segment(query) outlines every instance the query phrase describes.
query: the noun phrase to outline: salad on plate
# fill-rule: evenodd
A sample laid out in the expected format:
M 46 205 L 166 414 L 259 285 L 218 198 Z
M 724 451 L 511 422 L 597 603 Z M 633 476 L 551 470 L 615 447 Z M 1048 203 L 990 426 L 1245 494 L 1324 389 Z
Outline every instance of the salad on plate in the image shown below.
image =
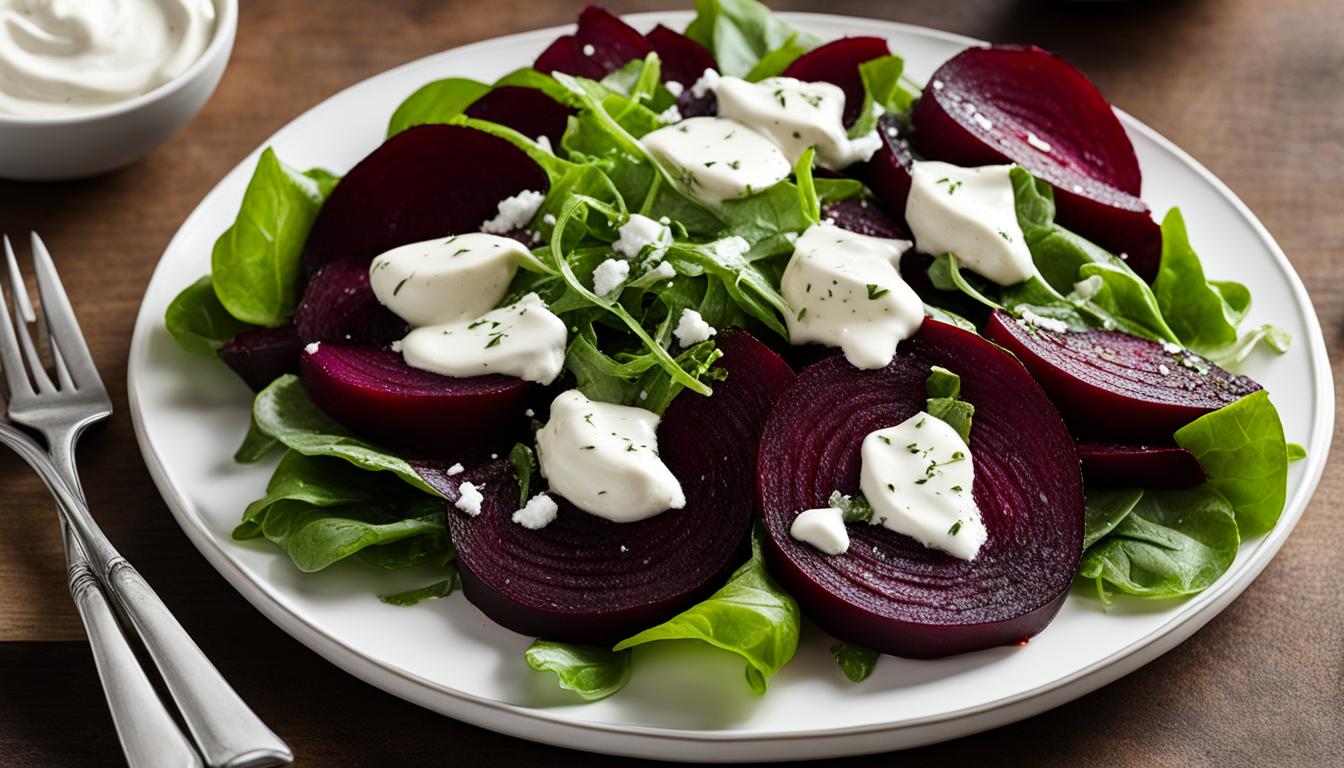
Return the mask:
M 416 590 L 377 597 L 405 607 L 458 593 L 500 626 L 536 638 L 524 660 L 587 700 L 615 694 L 631 675 L 631 648 L 668 639 L 698 640 L 743 658 L 749 686 L 759 693 L 796 652 L 804 615 L 830 635 L 840 674 L 860 683 L 884 654 L 925 659 L 1026 642 L 1047 627 L 1066 599 L 1176 598 L 1201 592 L 1228 570 L 1242 540 L 1272 530 L 1284 506 L 1288 464 L 1304 452 L 1288 441 L 1267 391 L 1236 369 L 1258 346 L 1282 353 L 1291 340 L 1276 326 L 1241 328 L 1252 298 L 1246 285 L 1206 275 L 1177 208 L 1157 219 L 1141 199 L 1141 168 L 1114 110 L 1081 71 L 1036 46 L 969 47 L 917 84 L 882 37 L 819 40 L 751 0 L 696 0 L 696 17 L 681 33 L 661 25 L 643 34 L 595 5 L 534 61 L 491 84 L 455 77 L 424 84 L 391 114 L 386 139 L 344 175 L 289 167 L 269 148 L 261 154 L 235 222 L 214 243 L 210 274 L 181 290 L 164 322 L 184 348 L 219 358 L 257 392 L 239 463 L 279 458 L 269 484 L 241 514 L 234 538 L 267 540 L 307 573 L 353 557 L 373 568 L 434 567 L 440 577 Z

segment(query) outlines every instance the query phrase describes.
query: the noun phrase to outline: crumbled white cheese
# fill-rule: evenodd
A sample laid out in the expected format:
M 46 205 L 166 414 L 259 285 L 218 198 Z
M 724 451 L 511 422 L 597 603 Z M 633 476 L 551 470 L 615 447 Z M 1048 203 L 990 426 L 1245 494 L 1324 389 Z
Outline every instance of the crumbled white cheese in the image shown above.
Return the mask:
M 314 342 L 310 343 L 306 345 L 304 349 L 307 354 L 312 355 L 316 354 L 320 348 L 320 342 Z
M 1059 333 L 1063 333 L 1069 330 L 1068 324 L 1059 319 L 1046 317 L 1039 315 L 1024 307 L 1021 310 L 1021 316 L 1024 321 L 1031 325 L 1042 329 Z
M 558 512 L 558 504 L 547 495 L 543 493 L 532 497 L 523 508 L 513 512 L 512 521 L 530 530 L 537 530 L 543 528 L 556 519 Z
M 678 324 L 673 333 L 681 347 L 689 347 L 706 340 L 715 335 L 717 331 L 705 321 L 697 311 L 685 307 L 682 311 Z
M 554 226 L 556 223 L 556 218 L 552 213 L 547 213 L 542 217 L 542 221 L 544 225 L 550 226 Z
M 683 118 L 677 105 L 673 104 L 657 116 L 661 122 L 669 124 L 680 122 Z
M 530 222 L 540 208 L 546 196 L 541 191 L 525 190 L 498 202 L 497 216 L 481 224 L 480 231 L 488 233 L 501 234 L 522 228 Z
M 1163 342 L 1163 350 L 1169 354 L 1177 355 L 1183 352 L 1185 350 L 1180 345 L 1170 342 Z
M 555 155 L 554 149 L 547 135 L 541 135 L 535 138 L 535 142 L 539 147 L 549 154 Z
M 664 86 L 669 93 L 675 98 L 680 97 L 684 91 L 684 86 L 679 82 L 670 80 L 664 83 Z
M 477 488 L 471 482 L 464 482 L 459 487 L 460 498 L 453 504 L 457 509 L 473 517 L 480 515 L 483 496 Z
M 594 272 L 593 279 L 593 292 L 600 296 L 606 296 L 619 288 L 629 276 L 630 262 L 618 259 L 607 259 L 598 266 Z
M 397 353 L 401 353 L 403 348 L 403 340 L 395 340 L 388 345 L 392 351 Z
M 669 227 L 665 224 L 639 214 L 631 214 L 626 222 L 617 229 L 619 237 L 612 246 L 615 252 L 629 259 L 637 258 L 647 246 L 652 246 L 646 257 L 651 261 L 660 260 L 673 241 L 673 236 Z
M 652 274 L 659 279 L 670 279 L 675 277 L 676 273 L 675 269 L 670 262 L 663 261 L 656 264 L 658 265 L 645 274 Z
M 449 476 L 454 476 L 463 472 L 465 467 L 460 463 L 455 463 L 446 470 L 446 474 Z
M 531 418 L 535 416 L 535 411 L 531 408 L 527 408 L 524 412 L 525 417 Z
M 707 68 L 692 86 L 691 91 L 694 98 L 702 98 L 716 86 L 720 78 L 719 74 L 715 69 Z
M 583 55 L 591 58 L 595 53 L 595 47 L 591 44 L 585 44 L 582 48 Z

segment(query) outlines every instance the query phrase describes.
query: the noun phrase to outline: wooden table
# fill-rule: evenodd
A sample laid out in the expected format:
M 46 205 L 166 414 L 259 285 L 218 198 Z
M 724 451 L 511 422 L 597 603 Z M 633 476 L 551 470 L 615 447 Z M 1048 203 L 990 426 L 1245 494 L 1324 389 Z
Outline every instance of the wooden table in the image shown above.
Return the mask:
M 304 765 L 532 764 L 613 766 L 627 761 L 538 746 L 461 724 L 400 701 L 345 675 L 268 623 L 210 568 L 174 523 L 142 464 L 125 404 L 126 361 L 133 319 L 153 266 L 179 224 L 216 181 L 272 131 L 336 91 L 394 65 L 474 40 L 571 21 L 583 3 L 518 0 L 244 0 L 233 61 L 212 101 L 188 129 L 139 164 L 101 178 L 61 184 L 0 183 L 0 232 L 39 230 L 55 252 L 118 410 L 110 425 L 86 439 L 80 460 L 89 494 L 111 538 L 140 569 L 240 692 L 291 745 Z M 1344 254 L 1344 7 L 1338 0 L 1174 0 L 1097 4 L 1019 0 L 788 1 L 776 6 L 897 19 L 1003 42 L 1033 42 L 1061 53 L 1085 70 L 1118 106 L 1141 118 L 1203 161 L 1255 210 L 1288 253 L 1314 298 L 1333 356 L 1343 355 L 1344 271 L 1334 262 Z M 1329 467 L 1309 511 L 1276 559 L 1238 601 L 1189 641 L 1147 667 L 1089 696 L 1022 723 L 901 756 L 855 759 L 850 764 L 890 764 L 891 760 L 994 762 L 1009 765 L 1344 765 L 1344 602 L 1339 598 L 1344 562 L 1344 471 Z M 8 453 L 0 453 L 0 763 L 18 766 L 110 765 L 122 759 L 82 632 L 66 592 L 52 502 L 27 469 Z M 616 11 L 648 10 L 669 2 L 608 2 Z

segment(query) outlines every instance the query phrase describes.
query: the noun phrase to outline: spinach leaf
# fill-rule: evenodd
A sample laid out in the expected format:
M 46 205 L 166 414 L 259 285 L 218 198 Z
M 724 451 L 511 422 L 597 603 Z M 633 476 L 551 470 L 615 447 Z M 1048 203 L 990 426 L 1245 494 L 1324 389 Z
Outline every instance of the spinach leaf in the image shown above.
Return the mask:
M 1086 507 L 1083 546 L 1085 550 L 1112 531 L 1137 505 L 1145 492 L 1141 489 L 1095 489 L 1089 488 L 1086 492 Z
M 800 31 L 777 17 L 764 5 L 754 0 L 696 0 L 695 5 L 697 14 L 685 31 L 686 35 L 707 48 L 713 54 L 723 74 L 744 77 L 749 74 L 761 59 L 771 52 L 786 46 L 797 46 L 810 51 L 822 42 L 816 35 Z
M 188 286 L 170 303 L 165 314 L 165 325 L 168 331 L 185 350 L 199 354 L 214 356 L 222 345 L 238 334 L 255 327 L 234 318 L 219 301 L 215 293 L 211 277 L 207 275 Z
M 1121 519 L 1114 529 L 1084 553 L 1079 570 L 1080 577 L 1095 580 L 1100 598 L 1109 604 L 1112 590 L 1147 598 L 1170 598 L 1201 592 L 1219 578 L 1234 560 L 1240 541 L 1232 505 L 1208 484 L 1193 489 L 1177 491 L 1146 491 L 1130 513 Z
M 283 502 L 296 502 L 315 507 L 333 507 L 358 504 L 372 504 L 378 502 L 380 489 L 374 476 L 348 472 L 340 461 L 305 456 L 289 450 L 281 459 L 268 484 L 266 496 L 249 504 L 244 513 L 242 521 L 232 534 L 235 539 L 255 538 L 261 535 L 260 525 L 272 507 Z
M 1176 443 L 1192 452 L 1206 472 L 1209 487 L 1221 494 L 1232 505 L 1243 539 L 1271 530 L 1281 514 L 1286 498 L 1288 456 L 1285 438 L 1279 415 L 1264 390 L 1251 394 L 1226 407 L 1200 417 L 1177 431 L 1174 436 Z
M 249 464 L 259 462 L 274 451 L 282 447 L 281 443 L 273 437 L 262 430 L 257 423 L 255 416 L 250 414 L 249 427 L 242 443 L 233 456 L 235 462 L 242 464 Z
M 832 646 L 830 650 L 845 677 L 851 682 L 856 683 L 862 682 L 872 674 L 879 656 L 879 652 L 860 646 L 842 642 Z
M 489 85 L 465 78 L 448 78 L 428 83 L 421 87 L 399 105 L 390 120 L 387 132 L 388 138 L 416 125 L 442 123 L 462 113 L 468 107 L 493 88 Z
M 395 543 L 413 537 L 430 537 L 439 550 L 447 546 L 447 530 L 442 509 L 415 517 L 400 519 L 391 518 L 378 506 L 351 506 L 328 509 L 281 501 L 270 508 L 261 524 L 261 533 L 270 541 L 285 550 L 299 570 L 309 573 L 319 571 L 342 559 L 370 547 Z
M 902 85 L 903 59 L 894 55 L 888 55 L 859 64 L 859 72 L 864 88 L 864 98 L 858 118 L 848 131 L 849 138 L 857 138 L 868 134 L 876 129 L 879 112 L 873 108 L 880 105 L 882 111 L 895 114 L 906 113 L 911 107 L 916 97 Z
M 741 656 L 747 661 L 746 678 L 753 691 L 758 694 L 764 693 L 768 679 L 790 660 L 796 651 L 800 629 L 800 613 L 797 603 L 772 580 L 766 569 L 762 550 L 764 533 L 758 526 L 753 534 L 751 559 L 734 573 L 727 584 L 708 598 L 666 622 L 618 643 L 613 650 L 620 651 L 650 642 L 672 639 L 696 639 Z
M 389 604 L 403 606 L 412 606 L 426 600 L 447 597 L 457 590 L 460 586 L 460 575 L 456 567 L 450 564 L 451 574 L 448 578 L 422 587 L 395 593 L 379 596 L 380 601 Z
M 527 664 L 534 670 L 554 673 L 561 688 L 572 691 L 589 702 L 610 696 L 624 687 L 630 676 L 630 653 L 616 652 L 600 647 L 552 642 L 538 639 L 523 653 Z
M 1305 459 L 1308 454 L 1306 450 L 1302 445 L 1295 443 L 1287 443 L 1286 447 L 1288 463 L 1291 463 Z
M 433 495 L 440 495 L 421 478 L 407 461 L 354 435 L 322 411 L 314 404 L 299 378 L 290 373 L 279 378 L 256 396 L 253 408 L 253 417 L 259 431 L 274 438 L 290 449 L 307 456 L 323 456 L 339 458 L 370 472 L 388 471 L 392 473 L 413 487 Z
M 1250 299 L 1243 285 L 1229 284 L 1229 292 L 1239 299 L 1234 305 L 1223 298 L 1222 290 L 1207 281 L 1200 261 L 1189 242 L 1186 227 L 1179 208 L 1172 208 L 1162 222 L 1162 251 L 1159 272 L 1153 287 L 1162 312 L 1175 332 L 1181 344 L 1197 352 L 1211 351 L 1237 342 L 1237 325 Z
M 796 35 L 790 37 L 785 43 L 763 55 L 743 78 L 750 82 L 758 82 L 765 79 L 781 75 L 794 61 L 807 52 L 808 47 L 798 42 Z
M 974 405 L 959 398 L 960 388 L 960 377 L 949 370 L 938 366 L 933 366 L 926 382 L 927 395 L 926 410 L 932 416 L 943 421 L 956 430 L 963 441 L 969 442 L 969 435 L 975 410 Z
M 515 472 L 519 485 L 520 492 L 519 505 L 520 509 L 525 506 L 530 497 L 530 488 L 531 480 L 534 469 L 534 453 L 531 447 L 521 442 L 513 446 L 509 456 L 509 460 Z
M 283 324 L 292 315 L 300 297 L 302 277 L 301 255 L 309 230 L 331 187 L 333 176 L 325 171 L 300 172 L 281 163 L 272 149 L 267 148 L 262 154 L 244 195 L 241 208 L 236 220 L 215 242 L 212 253 L 212 278 L 215 292 L 221 304 L 234 318 L 253 325 L 276 326 Z

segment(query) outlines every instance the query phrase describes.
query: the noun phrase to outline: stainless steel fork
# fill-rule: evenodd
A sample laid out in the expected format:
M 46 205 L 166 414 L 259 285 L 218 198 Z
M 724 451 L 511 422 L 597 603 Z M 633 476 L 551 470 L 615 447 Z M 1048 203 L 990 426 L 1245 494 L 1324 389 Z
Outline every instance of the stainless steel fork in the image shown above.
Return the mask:
M 43 480 L 60 480 L 52 487 L 79 548 L 87 555 L 95 576 L 117 599 L 152 658 L 195 741 L 210 766 L 234 768 L 280 765 L 293 761 L 289 748 L 271 731 L 226 682 L 138 572 L 116 550 L 93 519 L 80 493 L 74 447 L 85 429 L 111 414 L 111 403 L 94 364 L 52 260 L 42 240 L 35 233 L 31 236 L 33 261 L 41 313 L 41 329 L 47 334 L 56 382 L 48 374 L 28 327 L 28 318 L 38 319 L 29 304 L 12 246 L 6 236 L 3 240 L 15 306 L 13 322 L 0 292 L 0 364 L 9 394 L 7 413 L 11 421 L 40 433 L 46 441 L 48 469 Z

